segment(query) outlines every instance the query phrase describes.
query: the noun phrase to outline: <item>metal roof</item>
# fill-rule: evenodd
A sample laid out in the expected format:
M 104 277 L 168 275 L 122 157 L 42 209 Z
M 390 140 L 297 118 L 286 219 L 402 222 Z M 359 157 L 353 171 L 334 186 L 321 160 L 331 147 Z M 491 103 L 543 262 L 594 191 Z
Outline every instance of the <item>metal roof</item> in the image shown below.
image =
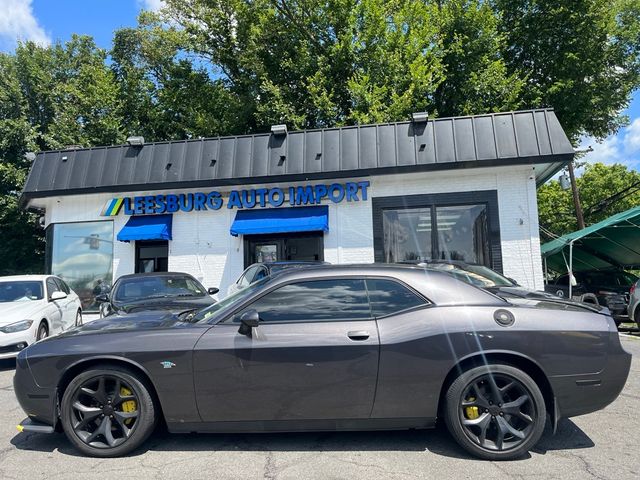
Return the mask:
M 546 243 L 541 246 L 542 257 L 546 260 L 548 268 L 554 271 L 563 273 L 569 270 L 570 262 L 574 272 L 580 271 L 619 268 L 625 268 L 634 269 L 640 267 L 640 205 L 612 216 L 600 222 L 580 230 L 565 235 Z
M 295 131 L 283 135 L 263 134 L 178 141 L 148 143 L 141 147 L 125 145 L 41 152 L 36 155 L 23 192 L 23 201 L 41 197 L 90 193 L 203 187 L 360 176 L 473 167 L 520 164 L 542 164 L 535 168 L 537 180 L 541 184 L 573 158 L 574 150 L 552 109 L 543 109 L 462 117 L 432 119 L 422 123 L 404 122 Z

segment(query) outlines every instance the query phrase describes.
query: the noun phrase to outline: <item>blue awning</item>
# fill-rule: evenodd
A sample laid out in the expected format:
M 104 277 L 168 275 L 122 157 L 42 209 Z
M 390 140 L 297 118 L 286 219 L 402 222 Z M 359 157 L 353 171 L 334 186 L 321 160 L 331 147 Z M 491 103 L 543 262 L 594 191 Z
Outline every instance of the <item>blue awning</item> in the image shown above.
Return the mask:
M 145 216 L 134 216 L 130 217 L 126 224 L 120 231 L 117 236 L 118 241 L 126 242 L 138 240 L 172 240 L 172 215 L 147 215 Z
M 230 230 L 232 236 L 240 235 L 320 231 L 328 231 L 328 206 L 322 206 L 290 208 L 276 208 L 256 210 L 244 210 L 238 211 Z

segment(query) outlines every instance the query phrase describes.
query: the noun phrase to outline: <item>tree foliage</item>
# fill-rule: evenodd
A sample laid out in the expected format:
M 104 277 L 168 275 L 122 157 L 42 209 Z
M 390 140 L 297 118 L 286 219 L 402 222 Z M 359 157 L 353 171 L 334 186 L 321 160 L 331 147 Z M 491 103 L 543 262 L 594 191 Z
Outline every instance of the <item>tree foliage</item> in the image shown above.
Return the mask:
M 621 164 L 607 165 L 600 163 L 589 163 L 584 166 L 584 171 L 576 180 L 584 213 L 585 225 L 590 225 L 603 220 L 612 215 L 640 205 L 640 173 Z M 538 189 L 538 201 L 539 221 L 542 228 L 541 236 L 542 240 L 549 240 L 553 237 L 549 233 L 558 236 L 574 231 L 578 229 L 571 190 L 563 190 L 558 180 L 552 180 Z
M 120 123 L 120 102 L 115 77 L 105 63 L 106 52 L 97 48 L 90 37 L 74 36 L 68 43 L 43 48 L 32 43 L 19 44 L 14 55 L 0 54 L 0 236 L 0 274 L 32 272 L 42 271 L 44 247 L 43 232 L 37 225 L 37 216 L 20 208 L 18 201 L 30 165 L 25 155 L 29 151 L 52 149 L 74 144 L 86 146 L 121 142 L 124 138 Z

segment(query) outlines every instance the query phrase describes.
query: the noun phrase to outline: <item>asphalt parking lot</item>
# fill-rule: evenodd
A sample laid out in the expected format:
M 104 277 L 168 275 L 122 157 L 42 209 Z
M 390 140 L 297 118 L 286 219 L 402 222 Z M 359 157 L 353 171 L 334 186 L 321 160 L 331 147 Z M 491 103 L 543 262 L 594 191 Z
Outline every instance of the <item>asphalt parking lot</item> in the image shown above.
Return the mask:
M 240 435 L 172 435 L 158 431 L 140 451 L 127 458 L 101 460 L 78 456 L 63 434 L 43 435 L 17 433 L 15 425 L 25 417 L 14 396 L 12 382 L 14 362 L 0 361 L 0 479 L 129 478 L 197 479 L 202 478 L 327 479 L 331 478 L 368 479 L 457 478 L 510 478 L 615 479 L 640 478 L 640 338 L 623 337 L 623 346 L 634 355 L 631 374 L 626 386 L 618 400 L 604 410 L 593 414 L 562 421 L 555 437 L 547 432 L 535 450 L 526 458 L 509 462 L 486 462 L 470 458 L 451 440 L 445 430 L 357 433 L 264 434 Z

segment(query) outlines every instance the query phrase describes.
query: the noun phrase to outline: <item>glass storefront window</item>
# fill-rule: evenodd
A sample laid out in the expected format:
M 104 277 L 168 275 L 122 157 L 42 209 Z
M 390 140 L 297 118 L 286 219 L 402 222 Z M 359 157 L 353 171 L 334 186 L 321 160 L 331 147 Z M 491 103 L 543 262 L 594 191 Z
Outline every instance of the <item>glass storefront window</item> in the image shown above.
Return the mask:
M 387 209 L 383 210 L 384 258 L 387 263 L 410 261 L 429 260 L 462 260 L 470 263 L 489 264 L 489 249 L 486 205 L 438 206 L 430 206 L 415 208 Z
M 113 259 L 113 222 L 107 221 L 58 224 L 51 225 L 47 233 L 47 253 L 49 271 L 65 280 L 69 286 L 79 295 L 84 311 L 98 311 L 98 304 L 95 300 L 96 296 L 102 293 L 107 293 L 111 287 L 113 275 L 112 269 Z
M 466 205 L 464 206 L 449 206 L 436 208 L 436 218 L 438 242 L 438 252 L 436 258 L 442 260 L 458 260 L 470 263 L 488 264 L 488 256 L 487 223 L 486 207 L 482 205 Z
M 432 259 L 432 224 L 430 208 L 412 208 L 408 209 L 388 210 L 383 211 L 383 222 L 385 261 L 389 263 L 417 260 Z

